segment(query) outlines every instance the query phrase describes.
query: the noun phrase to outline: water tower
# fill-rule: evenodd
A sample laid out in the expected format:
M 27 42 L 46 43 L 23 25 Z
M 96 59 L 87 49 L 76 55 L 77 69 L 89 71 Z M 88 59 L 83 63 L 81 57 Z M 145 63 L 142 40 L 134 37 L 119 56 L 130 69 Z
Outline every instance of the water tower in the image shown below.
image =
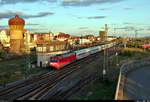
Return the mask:
M 25 22 L 24 20 L 17 15 L 15 17 L 10 19 L 8 22 L 10 29 L 10 52 L 16 53 L 20 53 L 21 51 L 21 47 L 22 49 L 24 45 L 23 38 L 23 33 Z

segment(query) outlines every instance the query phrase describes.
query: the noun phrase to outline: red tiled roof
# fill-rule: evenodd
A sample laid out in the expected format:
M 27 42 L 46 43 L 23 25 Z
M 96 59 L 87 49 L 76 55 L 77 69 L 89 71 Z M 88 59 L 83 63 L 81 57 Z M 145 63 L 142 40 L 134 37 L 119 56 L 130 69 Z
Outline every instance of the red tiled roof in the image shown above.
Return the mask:
M 45 34 L 49 34 L 47 33 L 31 33 L 31 35 L 38 35 Z
M 23 33 L 26 33 L 28 31 L 25 29 L 24 28 Z
M 59 33 L 58 38 L 70 38 L 70 35 L 68 34 L 60 34 Z

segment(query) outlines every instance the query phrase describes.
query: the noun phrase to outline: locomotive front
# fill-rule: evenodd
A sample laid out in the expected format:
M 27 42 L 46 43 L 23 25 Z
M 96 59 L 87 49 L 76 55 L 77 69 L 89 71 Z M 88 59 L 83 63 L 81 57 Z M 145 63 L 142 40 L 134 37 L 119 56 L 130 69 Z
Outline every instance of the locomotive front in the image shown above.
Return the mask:
M 52 57 L 50 58 L 50 62 L 49 66 L 59 69 L 59 57 Z

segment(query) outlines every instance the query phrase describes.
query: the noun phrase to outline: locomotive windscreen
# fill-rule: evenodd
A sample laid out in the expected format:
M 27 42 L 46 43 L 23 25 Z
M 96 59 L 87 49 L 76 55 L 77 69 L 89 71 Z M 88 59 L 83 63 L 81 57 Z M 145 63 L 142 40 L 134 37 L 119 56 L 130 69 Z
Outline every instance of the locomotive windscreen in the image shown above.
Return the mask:
M 57 62 L 59 60 L 57 59 L 53 59 L 53 58 L 49 61 L 53 62 Z

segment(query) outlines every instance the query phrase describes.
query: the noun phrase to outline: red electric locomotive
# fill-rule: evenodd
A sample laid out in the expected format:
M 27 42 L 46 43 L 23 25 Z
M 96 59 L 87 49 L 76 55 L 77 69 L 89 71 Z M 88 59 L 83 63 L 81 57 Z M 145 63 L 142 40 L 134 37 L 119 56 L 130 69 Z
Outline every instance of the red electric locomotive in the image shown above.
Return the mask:
M 150 44 L 146 44 L 141 46 L 143 47 L 141 48 L 149 48 L 150 46 Z
M 76 60 L 76 54 L 74 53 L 67 53 L 69 54 L 58 55 L 50 58 L 50 66 L 57 68 L 58 70 L 64 66 Z

